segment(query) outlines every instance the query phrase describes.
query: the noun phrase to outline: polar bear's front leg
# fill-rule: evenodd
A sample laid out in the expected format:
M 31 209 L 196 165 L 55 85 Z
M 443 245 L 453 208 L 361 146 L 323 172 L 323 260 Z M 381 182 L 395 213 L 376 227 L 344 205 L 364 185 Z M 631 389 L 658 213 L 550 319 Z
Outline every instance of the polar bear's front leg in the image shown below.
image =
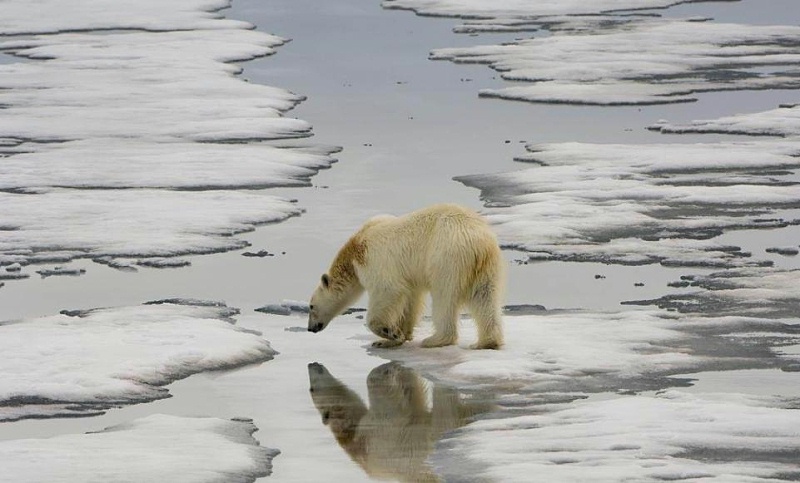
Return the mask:
M 405 307 L 399 322 L 399 325 L 405 336 L 405 340 L 409 341 L 413 339 L 414 329 L 421 319 L 425 305 L 424 292 L 420 291 L 416 291 L 409 296 Z
M 377 341 L 373 346 L 384 348 L 393 347 L 402 344 L 406 339 L 405 335 L 400 326 L 399 322 L 406 304 L 407 297 L 397 294 L 390 294 L 379 291 L 372 291 L 369 295 L 369 301 L 367 317 L 367 327 L 376 335 L 386 340 Z

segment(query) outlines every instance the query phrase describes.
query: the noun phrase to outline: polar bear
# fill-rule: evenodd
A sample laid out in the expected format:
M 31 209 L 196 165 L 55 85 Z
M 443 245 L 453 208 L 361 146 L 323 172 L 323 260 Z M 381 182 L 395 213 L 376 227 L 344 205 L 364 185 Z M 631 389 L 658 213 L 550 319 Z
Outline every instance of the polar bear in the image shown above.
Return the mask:
M 412 370 L 396 362 L 389 362 L 373 369 L 367 377 L 369 406 L 352 390 L 329 373 L 321 363 L 308 364 L 309 383 L 312 401 L 339 444 L 356 463 L 372 478 L 412 482 L 431 482 L 440 481 L 427 462 L 436 442 L 447 432 L 463 426 L 480 414 L 495 408 L 490 400 L 463 399 L 455 389 L 433 384 L 429 393 L 427 384 Z
M 483 218 L 475 212 L 454 204 L 439 204 L 398 217 L 383 215 L 370 219 L 342 247 L 311 297 L 309 308 L 308 331 L 320 332 L 337 316 L 358 299 L 366 289 L 369 296 L 367 326 L 375 334 L 384 339 L 373 343 L 377 347 L 395 347 L 412 338 L 414 329 L 421 317 L 426 293 L 431 293 L 434 334 L 422 341 L 422 347 L 437 347 L 455 344 L 458 338 L 458 320 L 462 307 L 467 306 L 477 324 L 478 341 L 470 347 L 477 349 L 499 349 L 503 343 L 501 308 L 505 277 L 505 264 L 495 236 Z

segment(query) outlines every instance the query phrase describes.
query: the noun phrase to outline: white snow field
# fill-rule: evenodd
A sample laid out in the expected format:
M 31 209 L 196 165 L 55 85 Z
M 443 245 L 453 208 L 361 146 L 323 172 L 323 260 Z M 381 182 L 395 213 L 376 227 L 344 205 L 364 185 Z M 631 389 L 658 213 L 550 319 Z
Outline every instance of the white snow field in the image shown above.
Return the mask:
M 147 257 L 216 252 L 246 245 L 231 236 L 264 223 L 280 221 L 303 212 L 293 202 L 253 189 L 283 186 L 309 186 L 309 178 L 335 161 L 331 155 L 337 148 L 305 146 L 280 140 L 310 136 L 309 123 L 283 115 L 304 98 L 282 89 L 249 83 L 235 76 L 241 69 L 232 63 L 272 54 L 285 39 L 254 30 L 248 23 L 224 19 L 212 11 L 228 6 L 229 1 L 182 0 L 165 5 L 152 1 L 126 3 L 92 0 L 75 5 L 51 0 L 36 2 L 5 0 L 0 25 L 0 50 L 32 60 L 0 65 L 0 103 L 4 107 L 0 127 L 3 161 L 0 165 L 0 231 L 0 264 L 108 255 Z
M 659 262 L 667 265 L 729 266 L 765 263 L 734 247 L 723 246 L 709 239 L 728 229 L 781 227 L 791 222 L 774 214 L 783 209 L 800 207 L 800 188 L 783 179 L 799 166 L 800 144 L 788 140 L 773 142 L 629 145 L 566 143 L 527 145 L 528 153 L 517 160 L 537 164 L 533 168 L 497 174 L 461 176 L 457 180 L 482 190 L 482 197 L 489 207 L 486 211 L 505 245 L 533 253 L 533 258 L 642 264 Z
M 655 481 L 774 482 L 798 478 L 800 466 L 796 456 L 800 450 L 800 411 L 791 408 L 791 402 L 779 398 L 724 394 L 689 395 L 678 390 L 670 390 L 650 396 L 626 396 L 604 400 L 590 400 L 549 407 L 536 414 L 477 421 L 444 438 L 432 460 L 447 481 L 531 481 L 531 476 L 542 481 Z
M 268 342 L 254 333 L 235 326 L 231 317 L 239 311 L 220 304 L 194 301 L 165 301 L 140 306 L 63 312 L 59 315 L 0 323 L 0 371 L 3 375 L 0 385 L 0 421 L 36 417 L 93 415 L 111 406 L 149 401 L 169 397 L 165 384 L 202 371 L 225 369 L 268 360 L 276 354 Z
M 91 433 L 65 435 L 44 439 L 25 439 L 0 442 L 0 465 L 3 469 L 3 478 L 18 483 L 48 482 L 59 483 L 117 482 L 121 483 L 162 482 L 193 483 L 250 482 L 271 473 L 273 458 L 279 454 L 278 450 L 262 447 L 251 435 L 257 429 L 249 420 L 229 420 L 214 418 L 194 418 L 163 415 L 153 415 Z

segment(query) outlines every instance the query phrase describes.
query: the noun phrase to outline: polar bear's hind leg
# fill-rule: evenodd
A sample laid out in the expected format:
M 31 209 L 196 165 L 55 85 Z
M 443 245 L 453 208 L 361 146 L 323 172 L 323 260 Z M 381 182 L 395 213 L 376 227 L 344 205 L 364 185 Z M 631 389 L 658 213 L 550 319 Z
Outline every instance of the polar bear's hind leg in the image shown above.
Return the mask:
M 503 266 L 498 266 L 496 261 L 494 269 L 481 274 L 473 288 L 473 293 L 467 305 L 470 312 L 476 323 L 478 335 L 477 343 L 469 346 L 473 349 L 499 349 L 503 344 L 502 309 L 503 287 L 497 282 L 503 278 L 496 275 L 493 270 L 502 270 Z

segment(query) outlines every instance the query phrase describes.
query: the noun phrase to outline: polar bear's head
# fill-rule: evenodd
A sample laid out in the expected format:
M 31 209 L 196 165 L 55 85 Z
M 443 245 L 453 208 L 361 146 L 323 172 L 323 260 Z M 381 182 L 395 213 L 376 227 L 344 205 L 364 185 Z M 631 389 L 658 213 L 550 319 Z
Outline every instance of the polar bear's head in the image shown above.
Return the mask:
M 340 301 L 341 297 L 339 292 L 331 287 L 330 278 L 329 274 L 322 274 L 320 283 L 315 290 L 310 300 L 309 308 L 308 331 L 316 333 L 324 329 L 330 322 L 335 317 L 344 310 Z
M 310 300 L 309 308 L 308 331 L 317 333 L 327 327 L 331 320 L 346 310 L 352 303 L 356 301 L 364 290 L 356 280 L 339 280 L 344 277 L 335 278 L 335 275 L 326 274 L 321 275 L 320 283 L 315 290 Z

